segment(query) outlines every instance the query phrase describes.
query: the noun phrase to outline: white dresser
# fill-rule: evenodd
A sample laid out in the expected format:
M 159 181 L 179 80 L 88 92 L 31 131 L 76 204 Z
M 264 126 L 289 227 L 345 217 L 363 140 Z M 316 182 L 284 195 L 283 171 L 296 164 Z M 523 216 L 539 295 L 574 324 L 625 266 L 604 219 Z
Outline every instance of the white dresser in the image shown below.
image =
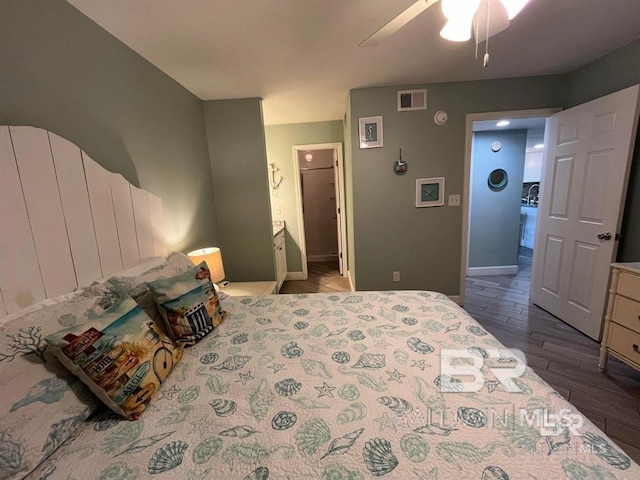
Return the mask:
M 632 262 L 628 263 L 612 263 L 611 285 L 605 318 L 604 332 L 601 347 L 599 362 L 600 371 L 604 371 L 606 367 L 608 354 L 612 354 L 617 358 L 636 369 L 640 370 L 640 262 Z

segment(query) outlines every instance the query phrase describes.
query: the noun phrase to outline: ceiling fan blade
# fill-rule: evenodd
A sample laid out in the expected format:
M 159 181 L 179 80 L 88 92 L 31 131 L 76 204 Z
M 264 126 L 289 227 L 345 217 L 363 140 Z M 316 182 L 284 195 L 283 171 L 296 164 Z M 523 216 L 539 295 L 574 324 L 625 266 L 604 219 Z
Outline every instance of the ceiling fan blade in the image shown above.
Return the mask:
M 364 47 L 372 47 L 377 46 L 427 9 L 439 1 L 437 0 L 419 0 L 398 15 L 358 45 Z

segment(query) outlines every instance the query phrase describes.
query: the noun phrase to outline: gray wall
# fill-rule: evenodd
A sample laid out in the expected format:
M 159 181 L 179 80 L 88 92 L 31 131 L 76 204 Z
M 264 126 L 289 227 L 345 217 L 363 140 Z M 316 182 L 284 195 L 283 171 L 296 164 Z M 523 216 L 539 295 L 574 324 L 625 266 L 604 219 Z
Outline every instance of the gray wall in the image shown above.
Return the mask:
M 298 217 L 299 202 L 295 192 L 295 177 L 298 173 L 294 168 L 294 160 L 293 147 L 297 145 L 344 142 L 343 121 L 332 121 L 266 126 L 265 131 L 267 158 L 267 163 L 274 163 L 280 170 L 276 175 L 281 175 L 284 179 L 276 192 L 272 192 L 272 216 L 274 220 L 286 220 L 286 233 L 287 271 L 292 272 L 301 272 L 303 259 L 301 253 L 301 238 Z M 280 209 L 280 215 L 273 211 L 277 205 Z
M 627 87 L 640 82 L 640 39 L 569 74 L 564 75 L 469 82 L 359 89 L 350 91 L 350 142 L 354 147 L 346 162 L 348 187 L 353 190 L 353 212 L 349 212 L 354 224 L 349 238 L 354 244 L 354 265 L 350 267 L 353 276 L 357 270 L 357 289 L 362 290 L 399 288 L 404 289 L 433 289 L 449 294 L 458 294 L 461 232 L 461 209 L 457 207 L 415 209 L 413 200 L 415 179 L 432 176 L 446 176 L 446 195 L 462 192 L 464 156 L 465 116 L 472 113 L 572 106 Z M 639 137 L 636 145 L 622 230 L 624 236 L 617 258 L 622 261 L 640 261 L 640 141 Z M 358 149 L 358 117 L 384 116 L 384 148 L 363 150 Z M 396 112 L 396 90 L 427 87 L 428 91 L 428 111 Z M 409 162 L 409 172 L 403 177 L 395 177 L 391 172 L 391 164 L 397 157 L 398 147 L 403 149 L 403 158 Z M 441 108 L 449 113 L 449 122 L 440 128 L 433 123 L 433 114 Z M 392 282 L 392 270 L 401 270 L 401 282 Z
M 169 248 L 185 251 L 199 245 L 217 243 L 218 233 L 211 176 L 202 172 L 209 172 L 209 160 L 201 101 L 63 0 L 3 0 L 0 4 L 0 124 L 37 126 L 54 132 L 78 145 L 96 161 L 109 170 L 122 173 L 130 182 L 163 198 L 168 234 Z
M 270 199 L 267 176 L 267 166 L 261 98 L 209 101 L 204 102 L 211 169 L 216 199 L 219 236 L 226 276 L 230 281 L 262 281 L 275 279 L 275 255 L 273 247 Z M 206 175 L 210 170 L 199 172 Z
M 553 107 L 562 105 L 563 76 L 548 76 L 515 79 L 361 89 L 350 91 L 352 159 L 346 170 L 352 169 L 353 209 L 353 234 L 358 290 L 411 289 L 437 290 L 450 295 L 459 294 L 462 211 L 461 207 L 415 208 L 415 179 L 436 176 L 446 176 L 445 200 L 450 194 L 462 194 L 463 184 L 465 121 L 467 114 L 472 113 Z M 358 117 L 383 115 L 384 145 L 381 149 L 358 149 Z M 397 112 L 396 91 L 402 89 L 427 87 L 428 91 L 428 109 L 423 111 Z M 397 159 L 399 147 L 410 167 L 405 176 L 393 175 L 392 164 Z M 433 122 L 434 113 L 442 109 L 449 113 L 448 123 L 442 127 Z M 393 270 L 401 271 L 401 282 L 392 282 Z
M 527 134 L 526 130 L 478 132 L 474 134 L 472 152 L 471 199 L 469 237 L 469 267 L 511 266 L 517 265 L 519 241 L 520 210 Z M 505 188 L 499 191 L 494 191 L 489 188 L 487 181 L 491 172 L 499 167 L 508 173 L 508 182 Z M 493 152 L 490 147 L 493 141 L 501 141 L 502 148 L 497 152 Z

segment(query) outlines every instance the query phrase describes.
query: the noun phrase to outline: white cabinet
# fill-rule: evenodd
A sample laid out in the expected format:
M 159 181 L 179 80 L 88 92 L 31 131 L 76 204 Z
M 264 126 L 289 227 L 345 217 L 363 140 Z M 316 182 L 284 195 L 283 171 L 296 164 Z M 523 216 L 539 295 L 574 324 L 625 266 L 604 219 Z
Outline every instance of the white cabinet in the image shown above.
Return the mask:
M 534 182 L 541 182 L 541 174 L 543 155 L 543 151 L 537 152 L 529 152 L 525 154 L 525 163 L 524 168 L 523 183 Z
M 607 358 L 610 353 L 632 367 L 640 370 L 640 262 L 630 262 L 628 263 L 613 263 L 612 268 L 612 279 L 605 319 L 604 333 L 601 348 L 599 363 L 601 371 L 606 370 Z
M 286 248 L 285 245 L 285 230 L 281 228 L 274 236 L 274 244 L 276 263 L 276 278 L 277 286 L 276 291 L 278 293 L 286 277 L 287 273 Z
M 521 209 L 521 231 L 520 244 L 521 246 L 533 249 L 534 247 L 535 236 L 537 216 L 537 207 L 522 206 Z

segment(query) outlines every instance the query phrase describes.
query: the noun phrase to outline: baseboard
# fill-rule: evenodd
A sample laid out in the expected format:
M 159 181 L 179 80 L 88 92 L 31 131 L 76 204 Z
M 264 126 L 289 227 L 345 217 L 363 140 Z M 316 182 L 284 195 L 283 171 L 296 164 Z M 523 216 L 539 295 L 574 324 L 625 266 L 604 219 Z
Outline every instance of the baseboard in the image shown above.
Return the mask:
M 352 279 L 350 271 L 351 270 L 347 270 L 347 276 L 349 283 L 350 291 L 354 292 L 355 290 L 355 288 Z
M 333 254 L 329 255 L 308 255 L 307 258 L 307 262 L 326 262 L 335 260 L 339 257 L 338 256 L 337 254 Z
M 447 297 L 451 300 L 458 305 L 461 305 L 461 299 L 459 295 L 448 295 Z
M 509 265 L 505 266 L 478 267 L 467 267 L 467 276 L 471 277 L 478 276 L 505 275 L 514 275 L 518 273 L 518 265 Z
M 286 279 L 287 280 L 307 280 L 308 276 L 304 276 L 304 272 L 299 271 L 301 272 L 287 272 Z

